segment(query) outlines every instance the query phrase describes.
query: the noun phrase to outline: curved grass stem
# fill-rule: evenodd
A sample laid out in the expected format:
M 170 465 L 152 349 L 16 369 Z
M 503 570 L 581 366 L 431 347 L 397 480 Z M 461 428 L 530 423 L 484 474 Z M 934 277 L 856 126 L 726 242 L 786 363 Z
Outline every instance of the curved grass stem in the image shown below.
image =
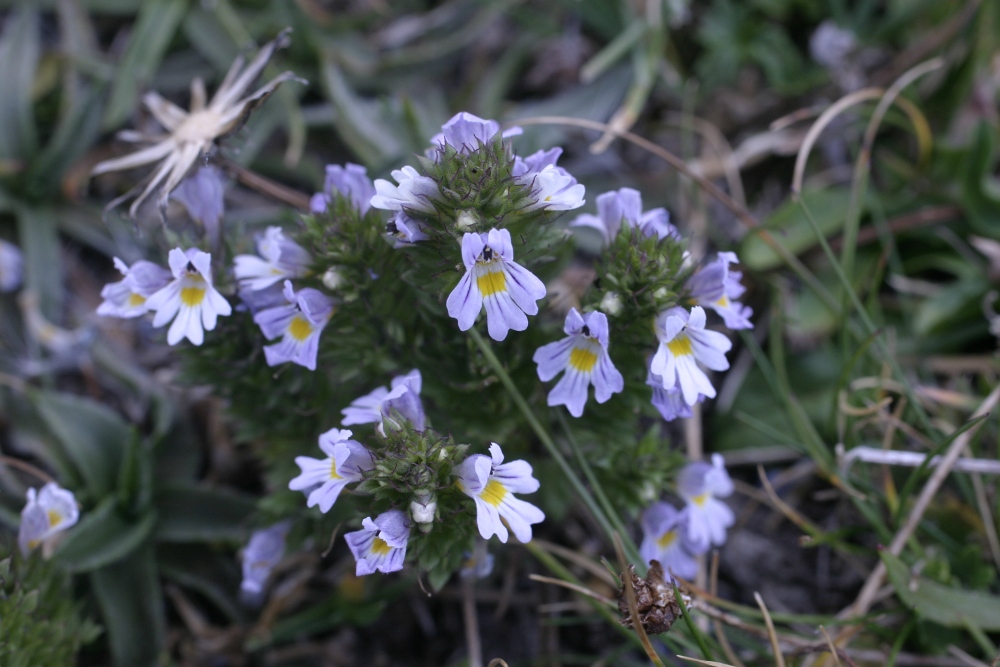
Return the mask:
M 630 560 L 640 566 L 645 566 L 635 544 L 616 510 L 611 503 L 603 488 L 585 457 L 565 417 L 561 412 L 557 412 L 557 416 L 576 459 L 599 502 L 616 531 L 622 536 L 626 552 Z
M 552 437 L 537 418 L 525 399 L 493 351 L 491 346 L 479 333 L 476 329 L 472 328 L 469 333 L 500 380 L 532 429 L 561 469 L 581 499 L 611 540 L 616 531 L 606 515 L 598 505 L 577 474 L 560 451 Z

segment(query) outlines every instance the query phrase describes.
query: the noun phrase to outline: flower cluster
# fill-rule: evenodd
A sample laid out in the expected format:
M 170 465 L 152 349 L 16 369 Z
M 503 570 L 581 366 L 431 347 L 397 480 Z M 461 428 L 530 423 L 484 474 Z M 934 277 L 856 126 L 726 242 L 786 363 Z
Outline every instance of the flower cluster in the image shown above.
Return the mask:
M 720 498 L 726 497 L 733 492 L 733 485 L 720 454 L 713 454 L 712 463 L 696 462 L 687 465 L 680 471 L 677 482 L 677 494 L 686 502 L 682 511 L 665 502 L 655 502 L 643 512 L 641 520 L 644 535 L 639 552 L 645 562 L 659 561 L 669 575 L 692 580 L 697 570 L 696 556 L 704 553 L 713 546 L 720 546 L 725 543 L 727 530 L 734 522 L 733 512 Z
M 262 335 L 263 359 L 270 368 L 289 362 L 314 371 L 340 354 L 332 333 L 321 341 L 325 328 L 349 331 L 379 299 L 396 303 L 393 280 L 416 289 L 422 320 L 453 318 L 460 332 L 472 330 L 485 310 L 485 330 L 494 342 L 553 316 L 540 312 L 553 283 L 546 265 L 571 252 L 566 239 L 599 233 L 598 280 L 562 305 L 549 304 L 563 322 L 563 338 L 531 339 L 538 379 L 552 383 L 546 403 L 582 418 L 591 392 L 600 405 L 644 380 L 652 389 L 652 404 L 666 420 L 690 416 L 694 405 L 717 394 L 706 370 L 727 370 L 728 335 L 708 328 L 706 311 L 714 311 L 730 330 L 751 328 L 751 310 L 740 302 L 744 289 L 734 253 L 723 252 L 696 270 L 684 263 L 682 238 L 665 208 L 644 210 L 640 192 L 626 187 L 596 196 L 596 214 L 585 213 L 568 222 L 572 234 L 553 224 L 561 213 L 584 207 L 585 187 L 560 163 L 561 147 L 518 156 L 510 141 L 522 131 L 463 111 L 446 122 L 417 161 L 373 182 L 360 164 L 330 165 L 299 226 L 269 226 L 256 239 L 256 253 L 235 255 L 230 276 L 217 267 L 223 292 L 236 291 Z M 471 560 L 487 561 L 476 539 L 532 540 L 532 526 L 544 520 L 543 511 L 517 496 L 539 490 L 530 463 L 505 460 L 499 444 L 491 443 L 488 454 L 475 454 L 429 426 L 422 396 L 424 377 L 416 368 L 344 406 L 340 424 L 318 436 L 322 457 L 296 456 L 300 472 L 287 486 L 306 495 L 306 506 L 327 514 L 342 494 L 351 493 L 365 509 L 359 529 L 345 535 L 360 575 L 401 570 L 408 557 L 423 567 L 458 570 L 464 550 L 480 554 Z M 124 278 L 104 288 L 99 314 L 130 319 L 152 312 L 154 327 L 169 326 L 166 339 L 172 346 L 185 338 L 197 346 L 233 308 L 213 284 L 212 255 L 195 248 L 171 250 L 168 270 L 149 262 L 114 262 Z M 643 514 L 643 557 L 658 559 L 680 576 L 690 576 L 692 556 L 722 542 L 733 515 L 718 499 L 732 490 L 720 459 L 687 466 L 678 479 L 678 492 L 688 504 L 682 511 L 660 502 Z M 165 187 L 213 237 L 223 214 L 223 186 L 219 170 L 204 167 L 183 181 L 192 160 L 232 126 L 228 122 L 203 131 L 177 156 L 156 143 L 145 152 L 97 166 L 100 172 L 164 160 L 133 209 L 164 179 Z M 245 75 L 226 83 L 208 107 L 194 94 L 192 113 L 176 112 L 155 96 L 146 101 L 168 131 L 178 134 L 207 109 L 235 109 L 255 105 L 289 76 L 284 75 L 249 99 L 237 100 L 284 38 L 266 47 Z M 287 523 L 256 532 L 245 552 L 243 590 L 257 596 L 283 552 Z M 398 348 L 420 346 L 431 326 L 408 340 L 377 323 Z M 394 297 L 361 292 L 378 279 Z M 445 388 L 434 383 L 427 395 L 436 399 Z M 320 384 L 333 370 L 313 376 Z M 368 263 L 365 251 L 382 261 Z
M 148 312 L 154 312 L 153 327 L 162 327 L 172 322 L 167 334 L 168 343 L 173 346 L 185 338 L 195 345 L 202 345 L 205 331 L 215 330 L 218 316 L 229 316 L 232 311 L 230 303 L 214 288 L 211 267 L 211 255 L 193 248 L 186 250 L 176 248 L 169 253 L 169 271 L 143 259 L 129 266 L 115 257 L 115 265 L 124 276 L 123 280 L 105 286 L 100 294 L 104 300 L 97 310 L 98 314 L 122 318 L 138 317 Z
M 452 487 L 473 500 L 479 534 L 485 540 L 496 534 L 503 543 L 508 539 L 508 527 L 521 542 L 529 542 L 533 536 L 531 526 L 545 519 L 540 509 L 516 497 L 515 493 L 532 493 L 540 487 L 529 463 L 522 460 L 505 463 L 500 445 L 492 442 L 489 456 L 474 454 L 457 461 L 465 447 L 438 449 L 435 455 L 427 457 L 416 451 L 418 443 L 426 441 L 431 432 L 425 425 L 425 417 L 420 397 L 421 373 L 415 370 L 406 375 L 393 378 L 391 388 L 381 387 L 355 401 L 343 411 L 343 424 L 378 423 L 377 432 L 383 445 L 370 448 L 353 439 L 353 431 L 333 429 L 319 436 L 319 445 L 328 458 L 319 459 L 303 456 L 294 459 L 302 473 L 289 482 L 289 488 L 306 494 L 308 507 L 318 506 L 321 512 L 328 513 L 347 485 L 356 484 L 354 494 L 379 496 L 378 492 L 403 477 L 411 481 L 394 495 L 395 506 L 362 520 L 362 530 L 346 533 L 345 538 L 357 562 L 356 573 L 360 576 L 380 571 L 385 573 L 402 570 L 413 527 L 419 526 L 421 535 L 429 533 L 440 518 L 438 494 L 447 494 Z M 419 463 L 443 466 L 444 484 L 435 483 L 433 476 L 399 474 L 398 467 L 419 471 L 420 466 L 410 466 L 408 459 L 420 459 Z M 448 499 L 448 505 L 462 506 L 453 493 Z M 404 444 L 402 451 L 392 449 L 398 443 Z
M 408 165 L 391 173 L 394 183 L 381 179 L 375 180 L 371 206 L 393 213 L 386 227 L 388 236 L 397 248 L 423 243 L 440 243 L 442 252 L 453 253 L 458 241 L 464 273 L 447 298 L 447 312 L 464 332 L 472 327 L 485 306 L 488 334 L 495 340 L 504 340 L 510 330 L 525 331 L 529 316 L 538 314 L 538 301 L 546 295 L 546 287 L 535 275 L 514 260 L 513 235 L 508 227 L 525 222 L 532 213 L 567 211 L 584 205 L 584 186 L 556 162 L 562 150 L 541 151 L 525 158 L 514 155 L 505 139 L 522 133 L 519 127 L 502 131 L 500 124 L 462 111 L 443 125 L 441 133 L 432 138 L 427 160 L 421 163 L 424 171 Z

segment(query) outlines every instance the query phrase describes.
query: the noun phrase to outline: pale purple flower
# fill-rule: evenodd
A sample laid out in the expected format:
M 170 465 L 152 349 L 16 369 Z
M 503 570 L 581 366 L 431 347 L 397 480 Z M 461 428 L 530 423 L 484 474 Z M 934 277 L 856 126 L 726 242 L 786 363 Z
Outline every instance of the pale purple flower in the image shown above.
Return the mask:
M 267 227 L 266 232 L 257 238 L 257 250 L 260 256 L 250 255 L 237 255 L 234 259 L 234 273 L 241 287 L 254 290 L 264 289 L 287 278 L 297 278 L 307 275 L 312 258 L 308 251 L 298 244 L 285 236 L 281 228 L 276 226 Z
M 78 523 L 79 513 L 74 494 L 53 482 L 49 482 L 43 486 L 40 492 L 33 488 L 27 489 L 27 503 L 22 510 L 18 538 L 19 547 L 23 555 L 27 556 L 29 552 L 52 537 Z
M 205 330 L 210 331 L 216 327 L 218 316 L 229 316 L 232 311 L 230 304 L 213 286 L 211 268 L 211 255 L 194 248 L 186 251 L 176 248 L 169 252 L 168 261 L 174 280 L 149 297 L 146 304 L 149 310 L 157 312 L 153 320 L 153 327 L 161 327 L 173 320 L 167 336 L 168 344 L 175 345 L 185 337 L 195 345 L 202 345 Z
M 517 178 L 532 174 L 536 174 L 548 166 L 553 166 L 562 171 L 563 173 L 568 174 L 562 167 L 557 167 L 556 164 L 563 151 L 561 147 L 555 147 L 548 150 L 540 150 L 526 157 L 515 156 L 512 171 L 512 175 Z
M 319 337 L 334 312 L 334 303 L 332 299 L 316 289 L 304 288 L 297 292 L 293 289 L 291 281 L 285 280 L 283 294 L 286 304 L 257 312 L 253 319 L 261 328 L 266 338 L 270 340 L 282 336 L 282 341 L 263 347 L 268 366 L 274 366 L 289 361 L 315 371 Z
M 662 377 L 649 371 L 646 384 L 652 387 L 652 404 L 666 421 L 672 421 L 678 418 L 689 418 L 693 416 L 692 407 L 684 401 L 681 390 L 675 386 L 665 390 Z M 705 397 L 704 394 L 699 394 L 696 403 L 703 401 Z
M 462 111 L 454 116 L 442 126 L 442 132 L 432 137 L 431 141 L 439 150 L 449 145 L 456 149 L 460 154 L 467 154 L 478 150 L 481 145 L 489 143 L 496 134 L 501 131 L 501 125 L 497 121 L 482 119 L 470 113 Z M 506 138 L 522 134 L 522 128 L 516 126 L 503 131 L 501 137 Z
M 688 280 L 687 285 L 692 300 L 698 305 L 712 309 L 722 316 L 726 326 L 731 329 L 750 329 L 754 326 L 749 319 L 754 311 L 736 300 L 746 291 L 741 283 L 742 273 L 730 270 L 729 266 L 738 262 L 737 256 L 731 252 L 719 252 L 716 260 L 703 267 Z
M 691 405 L 697 402 L 699 394 L 712 398 L 717 394 L 705 373 L 698 367 L 699 363 L 713 370 L 721 371 L 730 368 L 725 353 L 731 349 L 732 344 L 724 334 L 704 329 L 706 318 L 703 308 L 695 305 L 689 313 L 681 307 L 673 307 L 661 313 L 657 318 L 655 325 L 660 344 L 651 362 L 650 371 L 662 378 L 664 390 L 679 386 L 686 404 Z
M 677 479 L 677 491 L 687 504 L 687 510 L 689 514 L 688 533 L 691 540 L 707 549 L 710 544 L 719 546 L 725 543 L 727 528 L 733 525 L 735 517 L 731 509 L 722 501 L 717 499 L 731 495 L 734 489 L 733 483 L 725 468 L 723 456 L 715 452 L 712 456 L 712 464 L 697 462 L 687 464 L 679 473 Z
M 485 303 L 489 335 L 495 340 L 500 341 L 505 339 L 509 330 L 522 331 L 528 327 L 527 315 L 535 315 L 538 311 L 537 301 L 546 295 L 545 286 L 537 277 L 513 261 L 513 250 L 509 231 L 493 229 L 487 234 L 465 233 L 462 242 L 462 255 L 467 271 L 447 299 L 448 314 L 457 320 L 461 331 L 470 329 Z
M 581 316 L 575 308 L 571 308 L 564 323 L 565 338 L 538 348 L 533 357 L 541 381 L 548 381 L 564 370 L 564 375 L 549 394 L 547 402 L 549 406 L 564 405 L 574 417 L 581 417 L 587 399 L 589 385 L 593 384 L 597 403 L 604 403 L 615 393 L 621 392 L 624 387 L 623 377 L 613 364 L 608 353 L 608 322 L 605 314 L 597 311 Z
M 706 551 L 707 546 L 692 539 L 689 533 L 690 516 L 687 509 L 680 511 L 665 502 L 655 502 L 642 513 L 641 522 L 643 533 L 643 539 L 639 549 L 642 559 L 648 564 L 653 560 L 659 561 L 670 579 L 674 579 L 673 575 L 689 580 L 693 579 L 698 571 L 695 556 Z
M 224 213 L 224 191 L 225 181 L 222 171 L 217 167 L 209 165 L 200 167 L 194 174 L 185 178 L 170 196 L 182 204 L 192 219 L 204 226 L 210 238 L 215 238 L 218 234 L 220 221 Z
M 341 411 L 345 418 L 341 422 L 343 426 L 359 424 L 372 423 L 379 423 L 379 432 L 384 434 L 382 423 L 385 418 L 390 416 L 392 411 L 396 411 L 410 423 L 415 430 L 423 432 L 425 425 L 425 416 L 420 396 L 422 385 L 422 376 L 417 368 L 406 374 L 392 379 L 390 388 L 380 387 L 368 394 L 353 401 L 350 406 Z
M 425 231 L 425 227 L 422 222 L 411 217 L 404 211 L 401 210 L 396 212 L 392 219 L 387 223 L 386 228 L 387 234 L 393 239 L 395 248 L 401 248 L 429 238 Z
M 10 292 L 15 290 L 22 284 L 23 276 L 23 257 L 19 248 L 15 245 L 4 240 L 0 240 L 0 292 Z
M 487 541 L 478 539 L 473 552 L 464 552 L 465 559 L 459 571 L 460 578 L 465 579 L 480 579 L 488 577 L 492 572 L 495 561 L 495 557 L 487 551 Z
M 847 29 L 841 28 L 831 19 L 827 19 L 820 24 L 809 38 L 809 52 L 813 59 L 822 66 L 831 69 L 841 69 L 845 67 L 847 57 L 857 47 L 858 41 L 854 33 Z
M 266 309 L 282 306 L 288 303 L 284 295 L 283 285 L 275 283 L 266 288 L 259 290 L 254 290 L 244 285 L 239 285 L 237 289 L 237 294 L 243 304 L 237 309 L 245 309 L 254 314 Z
M 669 215 L 665 209 L 657 208 L 643 213 L 641 194 L 632 188 L 621 188 L 620 190 L 603 193 L 596 198 L 598 211 L 598 215 L 582 214 L 568 224 L 573 227 L 587 227 L 595 229 L 600 232 L 606 245 L 610 245 L 619 232 L 623 224 L 638 229 L 647 237 L 655 236 L 661 240 L 669 236 L 679 240 L 679 232 L 669 221 Z
M 376 194 L 371 197 L 370 202 L 371 206 L 378 209 L 395 211 L 408 210 L 415 210 L 430 213 L 434 212 L 433 200 L 440 198 L 440 192 L 437 184 L 432 178 L 420 175 L 413 167 L 405 166 L 401 169 L 390 172 L 392 177 L 399 185 L 394 185 L 388 181 L 381 179 L 377 179 L 374 184 Z
M 328 512 L 343 489 L 350 483 L 361 481 L 364 471 L 371 469 L 375 464 L 370 452 L 360 443 L 351 439 L 352 431 L 333 428 L 319 436 L 319 446 L 328 457 L 324 459 L 318 459 L 302 456 L 296 457 L 295 462 L 301 469 L 301 474 L 289 481 L 289 489 L 301 491 L 307 494 L 307 507 L 319 506 L 321 513 Z
M 290 527 L 290 522 L 286 520 L 275 524 L 267 528 L 254 531 L 243 552 L 241 592 L 252 599 L 259 598 L 272 571 L 278 564 L 284 554 L 286 537 Z
M 388 573 L 403 569 L 410 529 L 404 512 L 397 510 L 390 510 L 381 514 L 373 520 L 369 516 L 362 521 L 363 529 L 345 534 L 345 539 L 356 560 L 356 576 L 364 576 L 378 571 Z
M 513 493 L 532 493 L 538 490 L 540 482 L 532 476 L 532 466 L 525 461 L 519 460 L 503 464 L 503 453 L 497 443 L 491 443 L 490 452 L 492 456 L 473 455 L 465 459 L 455 470 L 458 487 L 475 501 L 478 527 L 481 536 L 486 540 L 496 533 L 501 542 L 506 542 L 508 538 L 507 525 L 521 543 L 528 543 L 532 538 L 531 525 L 542 522 L 546 516 L 538 507 L 514 497 Z
M 100 293 L 104 301 L 97 308 L 97 315 L 125 318 L 139 317 L 149 311 L 147 299 L 168 284 L 172 276 L 169 271 L 151 262 L 143 260 L 137 261 L 130 267 L 115 256 L 114 265 L 124 277 L 123 280 L 105 285 Z
M 548 165 L 538 172 L 528 172 L 514 180 L 522 185 L 530 188 L 532 201 L 521 210 L 525 212 L 537 210 L 559 211 L 576 209 L 584 205 L 585 186 L 578 183 L 576 179 L 563 169 L 553 165 Z
M 363 217 L 371 207 L 371 199 L 375 194 L 375 188 L 371 180 L 367 175 L 367 169 L 363 166 L 347 162 L 344 166 L 336 165 L 327 165 L 323 191 L 314 195 L 309 203 L 312 213 L 325 213 L 332 202 L 335 195 L 340 195 L 350 200 L 352 204 Z

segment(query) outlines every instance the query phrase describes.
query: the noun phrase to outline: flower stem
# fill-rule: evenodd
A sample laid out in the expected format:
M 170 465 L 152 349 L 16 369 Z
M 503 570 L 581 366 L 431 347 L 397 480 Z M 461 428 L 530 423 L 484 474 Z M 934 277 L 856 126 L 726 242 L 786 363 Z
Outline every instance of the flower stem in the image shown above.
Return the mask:
M 622 537 L 628 558 L 641 567 L 645 565 L 629 533 L 616 510 L 612 505 L 577 442 L 567 421 L 562 413 L 558 411 L 557 416 L 564 431 L 578 463 L 594 492 L 599 502 L 616 530 Z
M 539 439 L 559 466 L 579 496 L 611 540 L 615 532 L 614 528 L 583 483 L 562 454 L 552 438 L 539 421 L 503 366 L 492 350 L 491 345 L 473 328 L 468 331 L 476 343 L 515 403 Z

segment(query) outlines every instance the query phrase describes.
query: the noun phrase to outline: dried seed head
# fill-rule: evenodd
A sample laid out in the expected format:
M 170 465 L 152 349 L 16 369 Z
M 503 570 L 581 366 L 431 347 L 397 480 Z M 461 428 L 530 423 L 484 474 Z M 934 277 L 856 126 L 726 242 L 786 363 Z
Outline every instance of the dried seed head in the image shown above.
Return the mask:
M 639 620 L 647 634 L 659 634 L 667 632 L 681 615 L 681 610 L 675 598 L 673 588 L 665 581 L 663 568 L 658 560 L 652 560 L 646 579 L 641 578 L 635 574 L 633 565 L 629 565 L 629 574 L 635 594 Z M 621 615 L 620 623 L 630 629 L 634 629 L 634 623 L 629 610 L 623 582 L 618 598 L 618 607 Z

